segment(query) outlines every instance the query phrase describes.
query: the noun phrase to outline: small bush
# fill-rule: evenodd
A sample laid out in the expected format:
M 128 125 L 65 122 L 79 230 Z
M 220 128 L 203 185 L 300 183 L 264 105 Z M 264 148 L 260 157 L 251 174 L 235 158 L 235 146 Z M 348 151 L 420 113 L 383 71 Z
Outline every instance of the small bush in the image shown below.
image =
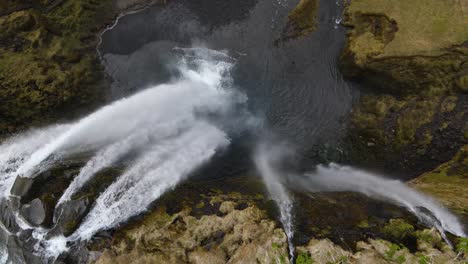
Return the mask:
M 300 252 L 297 258 L 295 263 L 298 264 L 313 264 L 314 262 L 313 258 L 306 252 Z

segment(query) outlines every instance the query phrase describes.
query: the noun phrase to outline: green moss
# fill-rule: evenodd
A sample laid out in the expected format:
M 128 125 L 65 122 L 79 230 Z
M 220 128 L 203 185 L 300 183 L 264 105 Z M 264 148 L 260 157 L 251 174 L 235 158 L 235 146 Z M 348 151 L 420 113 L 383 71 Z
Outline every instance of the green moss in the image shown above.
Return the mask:
M 458 244 L 457 242 L 456 248 L 458 252 L 464 254 L 466 256 L 468 256 L 468 238 L 459 237 L 458 240 Z
M 287 262 L 287 256 L 284 254 L 282 254 L 279 256 L 280 264 L 286 264 Z
M 364 229 L 369 228 L 370 226 L 368 221 L 367 220 L 364 220 L 360 221 L 357 225 L 357 227 Z
M 415 141 L 416 130 L 422 126 L 431 122 L 435 113 L 436 113 L 438 105 L 437 97 L 431 100 L 417 101 L 413 104 L 406 108 L 404 112 L 398 117 L 396 127 L 396 132 L 395 145 L 398 149 Z M 422 141 L 423 145 L 429 143 L 430 143 L 430 139 L 429 141 Z M 430 134 L 426 136 L 427 138 Z
M 439 199 L 446 206 L 462 214 L 468 214 L 468 195 L 466 191 L 468 184 L 468 146 L 464 145 L 460 150 L 453 158 L 453 159 L 441 165 L 432 171 L 424 174 L 415 179 L 410 182 L 410 185 Z
M 357 0 L 349 3 L 345 10 L 344 23 L 348 27 L 347 42 L 340 61 L 341 70 L 346 77 L 365 81 L 376 92 L 363 97 L 353 110 L 349 132 L 350 156 L 352 160 L 369 165 L 382 163 L 386 166 L 409 169 L 416 164 L 425 164 L 430 170 L 439 164 L 428 157 L 436 155 L 442 139 L 459 148 L 463 143 L 463 128 L 461 124 L 467 110 L 456 105 L 463 105 L 465 99 L 457 93 L 465 91 L 465 77 L 468 73 L 468 54 L 462 44 L 468 39 L 467 16 L 463 15 L 463 9 L 468 5 L 466 1 L 458 0 L 450 0 L 443 3 L 437 0 L 424 1 L 384 0 Z M 452 150 L 445 149 L 440 151 L 443 156 Z M 440 130 L 444 123 L 446 128 Z
M 308 254 L 310 253 L 304 252 L 299 252 L 299 253 L 295 262 L 297 264 L 313 264 L 314 262 L 313 258 Z
M 200 209 L 204 207 L 205 207 L 205 205 L 204 201 L 200 201 L 198 204 L 197 203 L 195 207 L 199 209 Z
M 457 102 L 458 98 L 455 96 L 447 96 L 443 101 L 441 107 L 441 111 L 444 112 L 450 112 L 454 110 L 457 104 Z
M 94 46 L 98 43 L 95 35 L 102 26 L 112 18 L 112 0 L 99 1 L 93 0 L 67 0 L 47 12 L 40 12 L 34 9 L 29 9 L 9 14 L 0 18 L 0 102 L 0 123 L 7 123 L 3 126 L 12 131 L 16 127 L 53 117 L 61 109 L 72 109 L 97 103 L 103 91 L 102 72 L 96 57 Z
M 432 230 L 428 229 L 424 230 L 419 230 L 415 232 L 415 235 L 417 239 L 421 241 L 426 243 L 435 248 L 442 248 L 444 243 L 444 242 L 441 237 L 437 234 L 434 234 Z
M 359 32 L 359 26 L 363 25 L 357 21 L 361 15 L 385 14 L 390 19 L 395 21 L 397 28 L 394 39 L 385 46 L 384 56 L 397 56 L 401 54 L 409 55 L 439 53 L 441 49 L 463 42 L 468 39 L 468 29 L 466 26 L 468 19 L 464 11 L 468 6 L 467 2 L 462 0 L 449 0 L 445 1 L 433 0 L 416 0 L 412 1 L 398 0 L 357 0 L 350 3 L 346 10 L 346 22 L 358 26 L 355 30 Z
M 346 256 L 341 256 L 338 260 L 337 264 L 342 264 L 347 263 L 348 259 L 348 257 Z
M 390 112 L 396 111 L 402 107 L 401 103 L 391 96 L 378 96 L 368 95 L 362 97 L 358 106 L 354 109 L 351 121 L 353 127 L 359 130 L 361 137 L 367 138 L 371 142 L 384 143 L 386 142 L 385 133 L 381 128 L 386 116 Z
M 384 256 L 386 260 L 391 261 L 395 261 L 397 257 L 396 258 L 396 253 L 402 248 L 398 245 L 393 243 L 389 245 L 389 248 L 386 252 L 385 250 Z
M 456 79 L 455 83 L 458 89 L 462 92 L 468 92 L 468 74 L 465 74 L 460 76 Z
M 288 18 L 292 26 L 294 31 L 297 36 L 304 35 L 314 31 L 316 28 L 316 20 L 317 12 L 319 1 L 317 0 L 300 0 L 299 4 L 289 13 Z
M 425 255 L 421 256 L 418 259 L 418 263 L 421 264 L 430 264 L 431 262 L 429 257 L 427 256 L 423 256 Z
M 391 219 L 387 225 L 382 229 L 382 232 L 388 236 L 394 239 L 400 240 L 405 238 L 409 236 L 414 232 L 414 228 L 413 226 L 402 219 Z

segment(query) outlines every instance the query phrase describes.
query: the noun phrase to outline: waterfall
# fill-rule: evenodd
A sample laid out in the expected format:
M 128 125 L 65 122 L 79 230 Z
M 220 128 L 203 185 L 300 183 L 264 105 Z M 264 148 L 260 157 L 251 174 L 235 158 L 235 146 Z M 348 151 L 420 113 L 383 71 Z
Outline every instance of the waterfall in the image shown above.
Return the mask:
M 374 198 L 389 202 L 406 207 L 411 212 L 418 217 L 420 221 L 437 228 L 444 237 L 444 230 L 458 236 L 466 237 L 462 224 L 458 221 L 457 217 L 429 197 L 409 187 L 401 181 L 389 179 L 376 174 L 357 169 L 347 166 L 342 166 L 332 163 L 328 166 L 319 165 L 316 171 L 305 174 L 305 177 L 298 176 L 288 179 L 294 182 L 294 186 L 299 186 L 307 191 L 347 191 L 358 192 Z M 429 215 L 424 209 L 429 210 Z
M 182 135 L 161 144 L 142 154 L 141 158 L 125 173 L 99 196 L 90 212 L 84 221 L 71 237 L 82 239 L 90 239 L 97 231 L 114 227 L 132 216 L 137 215 L 146 210 L 150 204 L 167 190 L 173 187 L 182 180 L 192 171 L 210 158 L 219 147 L 225 146 L 229 143 L 224 132 L 209 124 L 198 124 Z
M 124 169 L 96 199 L 84 219 L 73 233 L 67 237 L 59 234 L 51 238 L 48 229 L 32 227 L 21 216 L 19 212 L 14 212 L 19 229 L 33 229 L 32 237 L 39 241 L 35 247 L 36 252 L 47 258 L 55 258 L 66 250 L 69 242 L 86 241 L 99 231 L 119 227 L 130 218 L 146 211 L 155 200 L 184 180 L 199 167 L 210 160 L 215 154 L 230 145 L 230 133 L 242 131 L 256 125 L 245 106 L 247 97 L 234 88 L 230 73 L 235 61 L 224 52 L 200 48 L 181 49 L 177 48 L 173 50 L 180 60 L 171 66 L 179 73 L 169 82 L 147 88 L 135 94 L 112 103 L 71 124 L 56 125 L 30 131 L 7 140 L 0 145 L 0 198 L 7 197 L 14 182 L 19 176 L 33 178 L 59 160 L 68 158 L 75 153 L 91 153 L 88 159 L 60 198 L 57 206 L 68 201 L 102 170 L 113 166 L 121 160 L 125 160 Z M 335 164 L 317 166 L 316 171 L 300 175 L 291 175 L 283 171 L 280 166 L 288 153 L 288 148 L 280 144 L 262 141 L 255 151 L 253 159 L 271 197 L 277 203 L 280 213 L 280 220 L 287 235 L 290 257 L 294 258 L 294 234 L 293 201 L 285 185 L 288 181 L 306 191 L 353 191 L 404 206 L 422 221 L 437 228 L 445 238 L 444 230 L 459 236 L 466 237 L 463 227 L 454 215 L 431 199 L 398 181 L 384 178 L 378 175 L 349 167 Z
M 8 139 L 0 145 L 0 198 L 9 195 L 11 187 L 15 180 L 17 175 L 15 172 L 37 149 L 41 149 L 49 142 L 55 139 L 59 135 L 69 129 L 71 125 L 55 125 L 40 129 L 35 129 L 13 137 Z
M 294 256 L 294 247 L 293 240 L 294 234 L 293 217 L 292 213 L 293 207 L 293 202 L 288 192 L 285 187 L 281 182 L 283 176 L 276 165 L 282 161 L 286 148 L 278 146 L 274 147 L 270 146 L 265 143 L 261 143 L 258 147 L 254 157 L 254 161 L 257 168 L 270 195 L 277 205 L 280 211 L 280 220 L 286 233 L 288 241 L 288 246 L 291 259 L 291 262 Z
M 200 48 L 177 48 L 173 51 L 180 61 L 169 66 L 177 70 L 178 75 L 170 82 L 145 89 L 129 97 L 118 100 L 71 124 L 53 126 L 35 130 L 8 140 L 0 146 L 0 190 L 4 196 L 8 195 L 15 178 L 19 176 L 33 178 L 55 160 L 64 158 L 74 153 L 94 153 L 65 191 L 57 205 L 67 201 L 101 170 L 110 167 L 120 160 L 125 158 L 126 168 L 96 200 L 93 206 L 76 231 L 70 237 L 56 236 L 45 240 L 47 230 L 37 228 L 32 235 L 42 243 L 36 245 L 36 251 L 47 257 L 56 256 L 67 249 L 67 241 L 88 240 L 98 231 L 116 227 L 131 217 L 142 213 L 165 192 L 174 187 L 219 151 L 230 144 L 228 133 L 243 129 L 243 125 L 232 126 L 224 123 L 238 112 L 247 113 L 244 108 L 247 97 L 233 88 L 230 71 L 235 61 L 224 52 Z M 237 116 L 231 120 L 237 120 L 239 124 L 246 124 L 250 121 L 241 122 L 242 116 Z M 125 157 L 130 153 L 132 158 Z

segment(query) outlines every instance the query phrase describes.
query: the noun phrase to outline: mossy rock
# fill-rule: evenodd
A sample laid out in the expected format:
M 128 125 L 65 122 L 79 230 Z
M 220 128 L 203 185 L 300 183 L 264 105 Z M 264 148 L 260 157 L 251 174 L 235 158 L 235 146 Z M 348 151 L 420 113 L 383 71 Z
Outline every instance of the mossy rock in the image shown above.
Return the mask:
M 352 112 L 345 142 L 345 151 L 348 159 L 361 165 L 375 167 L 397 174 L 404 179 L 410 179 L 436 167 L 442 163 L 450 160 L 467 141 L 464 135 L 466 125 L 465 121 L 468 115 L 468 97 L 449 93 L 427 97 L 420 95 L 400 98 L 387 94 L 368 94 L 363 96 Z
M 63 113 L 69 113 L 66 117 L 72 117 L 84 110 L 94 107 L 100 102 L 107 86 L 95 49 L 98 31 L 111 21 L 115 12 L 111 0 L 100 1 L 92 0 L 65 0 L 63 1 L 45 1 L 24 8 L 20 11 L 12 12 L 0 17 L 0 102 L 0 134 L 13 132 L 22 127 L 39 124 L 45 121 L 59 116 L 63 117 Z
M 260 263 L 289 263 L 288 259 L 286 235 L 276 224 L 274 220 L 269 219 L 265 211 L 259 209 L 252 199 L 255 198 L 245 193 L 226 192 L 222 190 L 197 190 L 196 193 L 199 198 L 207 199 L 203 206 L 210 206 L 210 200 L 214 200 L 213 204 L 219 204 L 229 209 L 220 214 L 214 214 L 208 213 L 200 217 L 195 216 L 190 212 L 195 209 L 189 205 L 184 205 L 178 210 L 166 207 L 168 196 L 164 197 L 156 203 L 150 213 L 139 219 L 116 231 L 109 249 L 107 249 L 97 263 L 117 263 L 130 261 L 134 263 L 191 263 L 195 260 L 205 263 L 211 261 L 218 263 L 225 263 L 229 261 L 233 263 L 248 263 L 256 261 Z M 185 201 L 192 194 L 179 191 L 177 187 L 178 201 Z M 246 207 L 238 208 L 238 203 L 249 202 Z M 224 206 L 228 204 L 236 206 Z
M 314 262 L 313 258 L 310 256 L 308 252 L 302 251 L 300 253 L 299 251 L 295 262 L 297 264 L 313 264 Z
M 305 36 L 315 31 L 317 27 L 317 16 L 318 12 L 319 0 L 300 0 L 296 7 L 288 14 L 288 21 L 279 39 L 274 42 L 277 44 L 292 39 L 300 37 Z
M 402 219 L 391 219 L 388 224 L 383 227 L 382 232 L 388 236 L 392 238 L 397 240 L 401 240 L 413 235 L 413 233 L 415 229 L 413 226 Z
M 468 194 L 466 190 L 468 189 L 468 145 L 464 145 L 454 157 L 449 161 L 441 165 L 432 171 L 423 174 L 410 182 L 410 185 L 434 197 L 449 208 L 463 215 L 468 219 Z
M 369 89 L 353 109 L 347 140 L 349 159 L 364 166 L 377 167 L 398 174 L 407 174 L 406 178 L 412 178 L 451 159 L 458 149 L 467 143 L 463 133 L 468 110 L 468 99 L 465 93 L 465 77 L 468 72 L 468 50 L 466 46 L 468 39 L 468 28 L 467 1 L 453 0 L 443 2 L 436 0 L 424 1 L 384 0 L 359 0 L 349 2 L 345 9 L 343 24 L 348 28 L 347 41 L 340 60 L 340 68 L 346 77 L 358 80 Z

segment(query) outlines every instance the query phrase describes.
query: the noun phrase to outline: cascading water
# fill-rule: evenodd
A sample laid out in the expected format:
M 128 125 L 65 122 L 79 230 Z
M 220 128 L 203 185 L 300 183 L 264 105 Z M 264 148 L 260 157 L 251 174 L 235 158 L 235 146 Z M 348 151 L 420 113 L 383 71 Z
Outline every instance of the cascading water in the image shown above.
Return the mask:
M 293 202 L 288 192 L 281 182 L 282 176 L 278 169 L 275 165 L 281 162 L 284 154 L 285 148 L 277 147 L 272 147 L 265 144 L 260 144 L 254 156 L 254 162 L 272 198 L 278 206 L 280 211 L 280 219 L 287 236 L 290 256 L 292 261 L 295 254 L 293 240 L 294 234 L 293 217 L 292 213 L 293 207 Z
M 0 183 L 2 194 L 7 195 L 14 181 L 17 176 L 33 178 L 41 168 L 53 157 L 54 160 L 66 157 L 72 153 L 95 152 L 94 156 L 88 161 L 66 190 L 60 199 L 58 205 L 70 200 L 74 194 L 99 171 L 114 164 L 131 151 L 133 157 L 127 162 L 127 168 L 98 198 L 82 223 L 72 235 L 66 238 L 59 234 L 36 245 L 36 251 L 47 257 L 55 257 L 62 251 L 66 250 L 66 241 L 88 240 L 98 231 L 115 227 L 132 217 L 146 211 L 149 205 L 166 191 L 176 185 L 198 167 L 207 161 L 219 150 L 227 146 L 230 142 L 225 126 L 219 121 L 230 115 L 246 102 L 246 97 L 232 88 L 230 73 L 234 61 L 223 52 L 199 48 L 192 49 L 173 49 L 181 58 L 175 66 L 180 75 L 168 83 L 149 88 L 130 97 L 119 100 L 103 108 L 73 124 L 56 126 L 34 131 L 12 139 L 0 146 Z M 46 237 L 47 230 L 37 228 L 32 235 L 41 240 Z
M 48 238 L 48 230 L 31 226 L 16 211 L 17 225 L 23 229 L 34 229 L 32 236 L 40 242 L 35 247 L 36 252 L 47 259 L 54 258 L 67 249 L 67 242 L 88 240 L 98 231 L 117 227 L 133 216 L 141 214 L 165 192 L 175 186 L 199 166 L 206 162 L 219 150 L 230 144 L 228 133 L 235 128 L 242 130 L 251 124 L 252 118 L 245 109 L 238 111 L 239 106 L 244 106 L 247 97 L 233 89 L 229 73 L 234 61 L 222 52 L 199 48 L 191 49 L 175 49 L 175 53 L 181 53 L 181 61 L 175 65 L 181 75 L 168 83 L 149 88 L 127 98 L 122 99 L 107 106 L 71 125 L 59 125 L 31 131 L 8 140 L 0 146 L 0 192 L 3 198 L 8 195 L 17 176 L 34 178 L 38 172 L 45 170 L 55 161 L 79 152 L 94 153 L 62 195 L 57 206 L 66 202 L 100 171 L 125 158 L 127 167 L 98 198 L 78 228 L 68 237 L 58 234 Z M 318 166 L 316 172 L 298 176 L 283 173 L 279 167 L 288 149 L 281 145 L 259 144 L 254 155 L 255 164 L 272 198 L 279 206 L 280 218 L 287 236 L 290 255 L 294 258 L 294 247 L 293 202 L 283 182 L 286 179 L 293 182 L 293 186 L 300 186 L 307 191 L 354 191 L 405 206 L 422 221 L 438 228 L 442 235 L 447 231 L 459 236 L 467 236 L 457 218 L 429 198 L 411 189 L 399 181 L 385 179 L 373 174 L 351 168 L 332 164 L 328 167 Z M 222 120 L 235 121 L 236 125 L 226 124 Z M 8 256 L 1 259 L 3 263 L 8 261 Z M 233 118 L 233 112 L 242 114 Z M 429 214 L 420 208 L 428 209 Z
M 443 237 L 445 231 L 449 232 L 458 236 L 466 237 L 462 224 L 458 221 L 457 217 L 441 206 L 431 198 L 412 189 L 403 183 L 397 180 L 387 179 L 375 174 L 352 168 L 331 163 L 329 166 L 318 165 L 317 171 L 305 174 L 305 177 L 295 176 L 290 176 L 288 180 L 294 182 L 294 186 L 299 186 L 307 191 L 349 191 L 362 193 L 368 196 L 401 205 L 405 207 L 419 218 L 423 222 L 437 228 Z M 428 210 L 430 214 L 424 211 Z
M 208 124 L 198 124 L 188 131 L 174 139 L 165 142 L 142 154 L 141 158 L 100 196 L 82 224 L 71 238 L 88 239 L 97 231 L 114 227 L 123 222 L 132 216 L 137 215 L 143 211 L 155 200 L 167 190 L 173 187 L 197 167 L 214 155 L 216 149 L 225 146 L 229 143 L 225 133 Z
M 3 197 L 9 194 L 11 187 L 15 180 L 17 174 L 15 172 L 25 161 L 30 156 L 38 149 L 43 148 L 46 144 L 54 139 L 59 135 L 69 129 L 71 125 L 59 125 L 55 126 L 52 126 L 42 129 L 33 130 L 7 140 L 0 146 L 0 197 Z

